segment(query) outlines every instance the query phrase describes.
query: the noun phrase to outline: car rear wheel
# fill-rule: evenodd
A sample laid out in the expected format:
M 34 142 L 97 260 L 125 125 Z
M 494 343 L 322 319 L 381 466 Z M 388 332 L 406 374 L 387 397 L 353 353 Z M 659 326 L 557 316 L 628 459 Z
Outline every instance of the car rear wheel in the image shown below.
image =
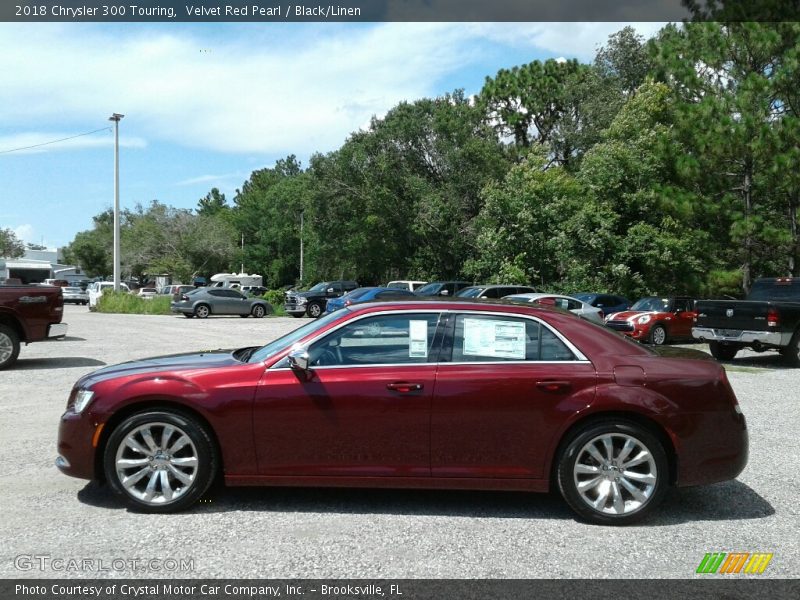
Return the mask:
M 260 304 L 256 304 L 252 309 L 251 313 L 254 318 L 261 318 L 265 316 L 266 311 L 264 306 Z
M 650 336 L 649 340 L 651 344 L 656 345 L 664 345 L 667 341 L 667 333 L 665 328 L 662 324 L 657 324 L 652 327 L 650 332 Z
M 208 489 L 218 468 L 215 445 L 208 430 L 195 419 L 176 412 L 164 411 L 152 411 L 131 415 L 112 432 L 104 453 L 104 466 L 106 477 L 115 493 L 121 495 L 130 506 L 144 512 L 170 512 L 184 509 L 198 500 Z
M 788 346 L 782 350 L 781 354 L 787 363 L 791 366 L 796 367 L 800 367 L 800 330 L 798 330 L 792 338 Z
M 19 337 L 13 329 L 5 325 L 0 325 L 0 370 L 12 365 L 17 359 L 20 349 L 20 344 Z
M 712 340 L 709 344 L 709 349 L 712 356 L 716 359 L 722 361 L 730 361 L 734 359 L 738 351 L 738 347 L 733 345 L 723 344 Z
M 196 306 L 194 311 L 194 315 L 201 319 L 207 318 L 210 314 L 210 307 L 205 304 L 201 304 Z
M 194 317 L 194 314 L 190 313 L 183 313 L 183 314 L 185 317 L 190 319 Z
M 312 318 L 316 318 L 320 317 L 323 311 L 322 306 L 316 302 L 311 302 L 307 308 L 307 312 L 308 316 Z
M 590 523 L 610 525 L 625 525 L 641 520 L 650 514 L 662 500 L 668 486 L 668 462 L 664 448 L 657 438 L 641 426 L 628 422 L 605 421 L 594 424 L 578 432 L 569 442 L 560 456 L 557 468 L 558 485 L 564 499 L 577 514 Z

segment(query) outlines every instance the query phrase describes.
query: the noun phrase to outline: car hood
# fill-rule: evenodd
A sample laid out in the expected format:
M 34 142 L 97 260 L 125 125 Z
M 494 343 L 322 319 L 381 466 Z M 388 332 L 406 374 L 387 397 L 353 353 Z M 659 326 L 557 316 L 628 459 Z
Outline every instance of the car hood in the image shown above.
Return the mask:
M 233 357 L 234 350 L 218 350 L 162 356 L 126 362 L 102 368 L 91 373 L 81 378 L 75 386 L 80 387 L 87 387 L 97 383 L 118 377 L 170 371 L 186 371 L 244 364 Z

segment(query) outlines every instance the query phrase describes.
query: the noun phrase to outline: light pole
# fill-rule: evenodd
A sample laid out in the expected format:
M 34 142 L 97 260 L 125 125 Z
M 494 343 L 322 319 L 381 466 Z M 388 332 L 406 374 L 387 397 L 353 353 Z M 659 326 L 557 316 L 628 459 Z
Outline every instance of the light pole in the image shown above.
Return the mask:
M 115 162 L 114 177 L 114 220 L 113 243 L 113 287 L 114 291 L 120 291 L 120 218 L 119 195 L 119 121 L 125 116 L 121 114 L 113 113 L 109 120 L 115 122 L 115 147 L 114 158 Z

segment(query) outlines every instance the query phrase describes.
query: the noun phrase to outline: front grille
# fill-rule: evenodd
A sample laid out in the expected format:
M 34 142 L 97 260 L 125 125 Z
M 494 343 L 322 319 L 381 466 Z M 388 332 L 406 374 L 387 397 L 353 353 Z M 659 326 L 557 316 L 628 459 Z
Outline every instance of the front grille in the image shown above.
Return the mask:
M 606 322 L 606 326 L 617 331 L 630 332 L 634 331 L 634 326 L 630 322 L 622 320 L 611 320 Z

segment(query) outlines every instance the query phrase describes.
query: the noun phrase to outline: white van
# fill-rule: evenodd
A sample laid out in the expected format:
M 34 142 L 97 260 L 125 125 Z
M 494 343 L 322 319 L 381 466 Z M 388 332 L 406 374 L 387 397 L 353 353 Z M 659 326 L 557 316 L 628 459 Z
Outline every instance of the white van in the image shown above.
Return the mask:
M 105 290 L 113 289 L 115 283 L 111 282 L 93 282 L 87 286 L 87 290 L 89 297 L 89 310 L 94 311 L 96 308 L 98 300 Z M 120 283 L 120 290 L 129 293 L 130 290 L 126 283 Z

